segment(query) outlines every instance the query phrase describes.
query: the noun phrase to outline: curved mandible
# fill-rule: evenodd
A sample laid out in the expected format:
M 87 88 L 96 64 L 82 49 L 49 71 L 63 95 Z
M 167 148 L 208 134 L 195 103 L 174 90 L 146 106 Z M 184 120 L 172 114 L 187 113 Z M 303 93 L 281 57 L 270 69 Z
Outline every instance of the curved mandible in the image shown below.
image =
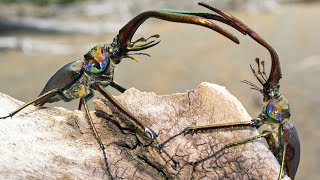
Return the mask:
M 199 5 L 207 8 L 213 11 L 232 22 L 237 26 L 244 32 L 254 39 L 257 42 L 266 48 L 269 52 L 270 53 L 272 62 L 271 69 L 268 79 L 264 85 L 263 83 L 263 85 L 265 89 L 269 89 L 277 85 L 279 82 L 282 76 L 281 71 L 279 59 L 277 52 L 273 49 L 271 45 L 270 45 L 259 35 L 238 19 L 230 14 L 229 14 L 204 3 L 198 3 Z
M 129 51 L 137 51 L 149 48 L 159 43 L 159 41 L 152 41 L 140 46 L 135 46 L 131 41 L 134 34 L 140 25 L 146 20 L 151 17 L 167 21 L 192 24 L 203 26 L 213 30 L 221 34 L 239 45 L 239 40 L 233 35 L 227 31 L 215 24 L 209 20 L 216 20 L 231 26 L 241 31 L 243 31 L 240 29 L 231 22 L 227 20 L 220 16 L 206 13 L 200 13 L 189 11 L 162 10 L 158 10 L 156 11 L 147 11 L 142 13 L 138 15 L 129 22 L 120 30 L 117 38 L 117 42 L 120 48 L 120 51 L 122 55 L 126 54 Z

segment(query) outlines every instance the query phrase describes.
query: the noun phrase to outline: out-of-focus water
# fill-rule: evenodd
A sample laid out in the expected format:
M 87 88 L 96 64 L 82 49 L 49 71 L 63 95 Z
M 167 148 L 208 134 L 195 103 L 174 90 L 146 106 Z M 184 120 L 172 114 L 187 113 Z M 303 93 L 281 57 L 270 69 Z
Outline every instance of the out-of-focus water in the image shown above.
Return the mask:
M 140 64 L 125 58 L 117 68 L 115 75 L 115 80 L 126 87 L 134 87 L 142 91 L 153 91 L 159 94 L 166 94 L 186 91 L 194 88 L 200 83 L 205 81 L 223 85 L 242 102 L 252 117 L 257 116 L 261 111 L 262 96 L 257 92 L 251 90 L 239 81 L 246 79 L 250 81 L 255 81 L 249 66 L 251 64 L 255 65 L 254 59 L 258 57 L 270 64 L 270 58 L 268 52 L 247 36 L 244 36 L 236 31 L 232 31 L 241 41 L 240 45 L 235 44 L 216 33 L 202 27 L 169 23 L 162 23 L 158 20 L 149 20 L 138 31 L 137 38 L 143 36 L 147 37 L 156 33 L 161 34 L 161 43 L 147 51 L 152 57 L 140 57 Z M 281 83 L 281 92 L 290 102 L 292 114 L 291 120 L 297 128 L 300 136 L 301 146 L 301 160 L 296 179 L 317 179 L 320 175 L 319 169 L 320 161 L 318 154 L 320 150 L 320 131 L 316 129 L 320 127 L 319 114 L 320 98 L 318 94 L 320 90 L 319 76 L 320 72 L 320 50 L 319 46 L 320 32 L 320 21 L 316 19 L 320 14 L 320 3 L 305 5 L 290 5 L 282 6 L 281 10 L 274 13 L 266 12 L 251 14 L 237 12 L 233 14 L 255 30 L 269 42 L 277 51 L 280 57 L 283 76 Z M 23 101 L 29 101 L 39 94 L 49 78 L 61 67 L 71 61 L 81 58 L 94 44 L 110 42 L 115 34 L 99 34 L 87 35 L 81 34 L 11 33 L 9 34 L 21 40 L 30 39 L 40 42 L 46 42 L 66 46 L 61 50 L 69 52 L 60 54 L 43 51 L 32 51 L 10 50 L 0 51 L 0 91 Z M 63 106 L 70 109 L 77 109 L 77 101 L 69 103 L 57 103 L 53 106 Z

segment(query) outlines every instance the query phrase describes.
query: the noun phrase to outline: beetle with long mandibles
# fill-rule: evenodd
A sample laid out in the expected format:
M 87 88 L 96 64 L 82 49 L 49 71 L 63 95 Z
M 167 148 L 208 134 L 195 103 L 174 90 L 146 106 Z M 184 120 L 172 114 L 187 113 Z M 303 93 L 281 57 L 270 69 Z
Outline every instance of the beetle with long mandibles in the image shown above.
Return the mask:
M 279 58 L 275 50 L 259 35 L 235 17 L 227 13 L 203 3 L 199 3 L 199 5 L 203 6 L 217 13 L 223 18 L 227 19 L 233 25 L 238 27 L 241 31 L 248 35 L 261 45 L 265 47 L 269 52 L 271 56 L 271 71 L 268 79 L 265 72 L 264 61 L 260 61 L 257 57 L 255 61 L 258 65 L 258 71 L 255 70 L 250 66 L 253 73 L 257 80 L 261 83 L 263 87 L 262 89 L 247 80 L 241 81 L 251 86 L 250 88 L 258 91 L 263 94 L 263 104 L 262 113 L 256 118 L 249 121 L 210 125 L 206 126 L 199 126 L 189 127 L 184 130 L 184 133 L 194 133 L 197 131 L 237 127 L 251 127 L 260 128 L 262 125 L 267 124 L 271 127 L 272 131 L 266 130 L 259 135 L 253 137 L 228 144 L 223 147 L 222 150 L 231 147 L 246 143 L 256 139 L 264 137 L 268 144 L 270 149 L 281 164 L 278 179 L 281 179 L 285 168 L 288 175 L 292 180 L 295 177 L 298 167 L 300 159 L 300 144 L 298 134 L 296 129 L 289 119 L 291 115 L 288 101 L 280 94 L 279 90 L 280 86 L 279 82 L 282 77 Z M 211 157 L 207 157 L 196 162 L 196 164 L 205 161 Z M 262 66 L 262 72 L 260 66 Z
M 94 96 L 94 91 L 97 90 L 115 106 L 121 112 L 135 122 L 139 127 L 143 129 L 145 133 L 150 135 L 151 139 L 156 138 L 157 134 L 146 126 L 119 103 L 104 88 L 110 86 L 123 93 L 126 89 L 113 80 L 115 66 L 121 62 L 122 58 L 129 58 L 133 60 L 138 61 L 133 55 L 148 55 L 144 53 L 137 53 L 129 54 L 130 51 L 140 51 L 157 45 L 160 41 L 153 40 L 149 41 L 150 38 L 158 38 L 160 35 L 154 35 L 147 38 L 141 38 L 133 42 L 131 41 L 138 27 L 146 20 L 153 17 L 167 21 L 191 24 L 203 26 L 213 30 L 221 34 L 236 43 L 239 43 L 238 39 L 228 32 L 219 27 L 210 20 L 216 20 L 238 29 L 239 28 L 225 19 L 219 16 L 207 13 L 170 10 L 159 10 L 157 11 L 149 11 L 141 13 L 134 18 L 123 27 L 116 36 L 111 44 L 101 44 L 97 45 L 84 55 L 84 59 L 74 61 L 64 66 L 52 76 L 38 97 L 20 107 L 6 116 L 0 118 L 3 119 L 13 116 L 23 109 L 32 104 L 40 107 L 47 103 L 57 102 L 61 100 L 68 102 L 74 99 L 80 99 L 79 106 L 79 111 L 83 105 L 93 131 L 94 135 L 98 142 L 103 154 L 105 169 L 112 179 L 112 175 L 109 169 L 104 146 L 95 127 L 89 112 L 87 101 Z

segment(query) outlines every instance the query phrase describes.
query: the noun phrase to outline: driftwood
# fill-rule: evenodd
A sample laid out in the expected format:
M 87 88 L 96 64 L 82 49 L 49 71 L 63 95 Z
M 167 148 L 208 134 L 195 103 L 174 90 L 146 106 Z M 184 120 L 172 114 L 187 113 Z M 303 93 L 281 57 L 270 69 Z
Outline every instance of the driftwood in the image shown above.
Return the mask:
M 198 179 L 202 178 L 213 179 L 276 179 L 279 171 L 279 164 L 267 147 L 259 140 L 220 151 L 225 144 L 250 137 L 258 134 L 257 130 L 253 128 L 220 130 L 216 131 L 199 132 L 193 135 L 189 134 L 181 134 L 166 143 L 162 148 L 158 147 L 171 137 L 180 133 L 186 127 L 196 125 L 206 125 L 216 123 L 251 120 L 251 118 L 238 100 L 223 87 L 207 83 L 203 83 L 194 90 L 170 95 L 157 95 L 153 93 L 140 92 L 132 87 L 117 98 L 125 107 L 159 135 L 157 139 L 150 146 L 150 139 L 128 119 L 102 98 L 94 100 L 94 106 L 97 111 L 92 113 L 97 129 L 105 146 L 110 170 L 115 179 Z M 30 106 L 13 117 L 0 120 L 0 179 L 23 179 L 27 178 L 46 179 L 50 178 L 69 179 L 109 179 L 103 167 L 102 153 L 83 112 L 77 111 L 71 111 L 61 108 L 38 108 Z M 0 116 L 5 115 L 23 103 L 3 94 L 0 94 Z M 208 159 L 198 164 L 193 163 L 208 157 Z

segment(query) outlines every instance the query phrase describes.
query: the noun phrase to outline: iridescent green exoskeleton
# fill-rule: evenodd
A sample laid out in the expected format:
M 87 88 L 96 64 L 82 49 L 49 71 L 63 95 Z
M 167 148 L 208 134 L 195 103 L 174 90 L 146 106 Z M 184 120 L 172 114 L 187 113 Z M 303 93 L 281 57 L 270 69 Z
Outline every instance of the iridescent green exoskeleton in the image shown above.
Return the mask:
M 256 58 L 256 62 L 258 65 L 258 70 L 257 72 L 250 66 L 254 75 L 263 87 L 262 89 L 250 82 L 245 80 L 243 82 L 251 86 L 251 89 L 257 90 L 263 94 L 263 104 L 262 113 L 256 118 L 249 121 L 228 123 L 226 124 L 221 124 L 202 126 L 189 127 L 185 129 L 184 133 L 193 133 L 202 130 L 209 130 L 234 127 L 244 127 L 246 126 L 258 128 L 265 124 L 270 125 L 271 130 L 263 131 L 260 135 L 236 142 L 227 144 L 224 148 L 240 145 L 262 137 L 266 138 L 269 148 L 274 154 L 280 163 L 281 167 L 278 179 L 281 179 L 283 174 L 283 169 L 285 168 L 288 175 L 293 180 L 297 171 L 300 159 L 300 144 L 298 134 L 296 129 L 289 119 L 290 117 L 290 108 L 288 102 L 279 91 L 280 84 L 279 83 L 282 75 L 280 65 L 279 58 L 276 52 L 265 40 L 234 16 L 203 3 L 198 3 L 201 5 L 213 11 L 232 22 L 236 26 L 241 29 L 241 31 L 253 38 L 257 42 L 266 48 L 270 53 L 272 62 L 270 75 L 268 79 L 265 71 L 264 62 Z M 208 158 L 198 161 L 199 162 L 205 161 Z
M 219 16 L 206 13 L 185 11 L 165 10 L 158 11 L 148 11 L 140 14 L 134 18 L 121 29 L 111 44 L 101 44 L 97 45 L 84 55 L 84 59 L 74 61 L 64 66 L 53 75 L 37 98 L 25 104 L 5 117 L 0 117 L 0 119 L 11 117 L 29 105 L 34 104 L 37 106 L 42 106 L 47 103 L 50 103 L 62 100 L 66 102 L 76 99 L 80 99 L 79 110 L 83 106 L 90 122 L 95 136 L 103 152 L 104 159 L 107 173 L 112 177 L 111 173 L 108 166 L 105 152 L 105 148 L 92 121 L 87 104 L 87 101 L 94 96 L 94 91 L 99 91 L 105 97 L 120 111 L 134 121 L 136 125 L 142 129 L 154 139 L 157 135 L 154 131 L 147 127 L 137 118 L 128 111 L 109 94 L 104 88 L 110 86 L 123 93 L 126 89 L 114 81 L 114 70 L 117 64 L 121 62 L 122 58 L 129 58 L 138 61 L 133 55 L 148 55 L 143 53 L 137 53 L 129 54 L 130 51 L 140 51 L 157 45 L 160 41 L 153 40 L 149 41 L 150 38 L 158 38 L 160 35 L 154 35 L 148 38 L 141 38 L 133 42 L 131 41 L 134 34 L 140 25 L 146 20 L 151 17 L 173 22 L 193 24 L 203 26 L 213 30 L 221 34 L 236 43 L 239 43 L 238 39 L 234 36 L 213 23 L 212 19 L 218 21 L 239 29 L 239 28 L 225 19 Z

